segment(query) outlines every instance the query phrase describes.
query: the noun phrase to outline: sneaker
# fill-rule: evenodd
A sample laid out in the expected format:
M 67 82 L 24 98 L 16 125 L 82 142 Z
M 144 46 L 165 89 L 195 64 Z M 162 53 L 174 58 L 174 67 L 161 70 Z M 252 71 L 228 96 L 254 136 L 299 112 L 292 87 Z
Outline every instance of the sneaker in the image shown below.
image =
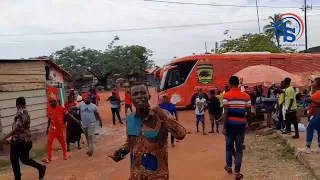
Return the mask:
M 307 147 L 303 147 L 305 148 L 298 148 L 298 151 L 308 154 L 312 153 L 311 152 L 311 149 Z
M 314 153 L 320 153 L 320 147 L 316 149 L 315 149 L 310 150 Z
M 41 170 L 39 170 L 39 179 L 42 180 L 43 180 L 43 179 L 45 176 L 46 170 L 46 166 L 43 165 Z

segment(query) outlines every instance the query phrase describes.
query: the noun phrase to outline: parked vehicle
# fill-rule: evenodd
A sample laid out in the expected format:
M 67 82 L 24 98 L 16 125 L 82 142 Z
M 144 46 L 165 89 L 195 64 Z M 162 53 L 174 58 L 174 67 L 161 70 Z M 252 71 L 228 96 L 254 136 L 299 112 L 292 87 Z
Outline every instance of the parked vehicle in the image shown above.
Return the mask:
M 159 87 L 157 88 L 160 96 L 165 94 L 170 98 L 172 103 L 179 107 L 187 107 L 192 105 L 200 89 L 205 93 L 205 97 L 209 97 L 209 91 L 212 90 L 219 89 L 223 91 L 230 76 L 247 67 L 250 66 L 263 64 L 277 67 L 291 73 L 298 73 L 311 72 L 320 69 L 320 54 L 272 54 L 268 52 L 260 53 L 255 52 L 251 53 L 239 53 L 195 55 L 172 60 L 170 63 L 154 73 L 159 82 Z

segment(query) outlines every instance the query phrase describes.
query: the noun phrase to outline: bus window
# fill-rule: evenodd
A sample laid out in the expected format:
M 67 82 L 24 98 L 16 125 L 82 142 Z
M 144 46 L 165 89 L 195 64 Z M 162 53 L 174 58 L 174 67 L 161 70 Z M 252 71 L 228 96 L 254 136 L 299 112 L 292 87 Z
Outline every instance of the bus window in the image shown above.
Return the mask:
M 178 70 L 174 70 L 170 72 L 168 83 L 169 88 L 172 87 L 174 87 L 181 84 L 180 72 Z
M 187 79 L 191 71 L 195 64 L 196 64 L 197 60 L 191 60 L 193 61 L 188 61 L 180 62 L 176 64 L 173 64 L 177 67 L 170 69 L 163 74 L 160 85 L 160 91 L 163 91 L 172 88 L 176 87 L 183 84 Z

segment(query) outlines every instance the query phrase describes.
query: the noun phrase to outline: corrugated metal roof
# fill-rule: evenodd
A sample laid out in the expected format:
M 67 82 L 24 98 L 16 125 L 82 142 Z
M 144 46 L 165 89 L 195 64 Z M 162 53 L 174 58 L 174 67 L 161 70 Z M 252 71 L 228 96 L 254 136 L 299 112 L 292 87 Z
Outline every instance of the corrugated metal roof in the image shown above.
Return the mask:
M 65 74 L 63 75 L 71 76 L 71 74 L 62 68 L 57 64 L 50 59 L 0 59 L 0 62 L 5 62 L 5 61 L 9 62 L 12 61 L 10 62 L 15 61 L 44 61 L 49 64 L 58 69 L 62 72 Z
M 156 70 L 160 68 L 161 67 L 156 66 L 155 67 L 147 68 L 145 71 L 149 74 L 153 74 Z

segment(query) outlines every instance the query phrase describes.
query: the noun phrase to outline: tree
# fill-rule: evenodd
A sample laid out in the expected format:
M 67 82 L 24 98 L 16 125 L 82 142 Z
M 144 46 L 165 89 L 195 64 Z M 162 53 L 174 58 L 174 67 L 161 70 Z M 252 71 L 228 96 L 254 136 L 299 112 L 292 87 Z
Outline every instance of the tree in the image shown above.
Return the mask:
M 76 49 L 75 46 L 71 45 L 66 47 L 61 50 L 59 50 L 52 54 L 53 60 L 60 66 L 71 74 L 69 81 L 73 81 L 82 77 L 86 72 L 83 60 L 81 57 L 81 50 L 85 49 L 84 48 L 80 49 Z
M 284 33 L 283 32 L 279 30 L 277 30 L 275 29 L 275 25 L 277 22 L 281 22 L 283 21 L 281 17 L 281 14 L 274 14 L 273 16 L 269 16 L 268 19 L 270 20 L 269 24 L 265 25 L 263 29 L 264 29 L 265 34 L 271 34 L 273 38 L 274 36 L 277 43 L 277 46 L 280 47 L 280 35 Z M 290 24 L 291 24 L 291 21 L 290 20 L 286 20 L 285 23 Z M 277 33 L 277 34 L 275 33 L 276 31 Z M 281 26 L 283 26 L 282 24 Z
M 146 68 L 154 66 L 154 62 L 148 58 L 152 55 L 152 51 L 142 46 L 137 45 L 133 45 L 131 46 L 118 46 L 114 49 L 111 51 L 112 57 L 113 57 L 117 58 L 120 66 L 120 71 L 122 75 L 127 76 L 131 75 L 132 74 L 138 74 L 142 75 L 144 72 Z
M 238 38 L 239 39 L 225 40 L 223 41 L 218 49 L 219 54 L 220 53 L 233 52 L 258 52 L 267 51 L 273 53 L 292 53 L 296 50 L 289 48 L 287 48 L 283 49 L 279 47 L 278 48 L 272 40 L 272 35 L 270 34 L 245 34 Z
M 126 76 L 135 73 L 141 74 L 146 68 L 154 65 L 153 61 L 148 58 L 152 56 L 152 51 L 142 46 L 137 45 L 125 46 L 114 46 L 115 43 L 120 40 L 118 36 L 115 36 L 113 40 L 109 44 L 107 49 L 103 51 L 92 49 L 84 47 L 80 49 L 76 49 L 74 46 L 70 46 L 66 47 L 61 50 L 55 52 L 52 56 L 55 62 L 68 71 L 72 74 L 72 80 L 76 80 L 84 75 L 89 73 L 93 75 L 97 78 L 101 85 L 107 87 L 107 79 L 112 75 L 117 73 Z

